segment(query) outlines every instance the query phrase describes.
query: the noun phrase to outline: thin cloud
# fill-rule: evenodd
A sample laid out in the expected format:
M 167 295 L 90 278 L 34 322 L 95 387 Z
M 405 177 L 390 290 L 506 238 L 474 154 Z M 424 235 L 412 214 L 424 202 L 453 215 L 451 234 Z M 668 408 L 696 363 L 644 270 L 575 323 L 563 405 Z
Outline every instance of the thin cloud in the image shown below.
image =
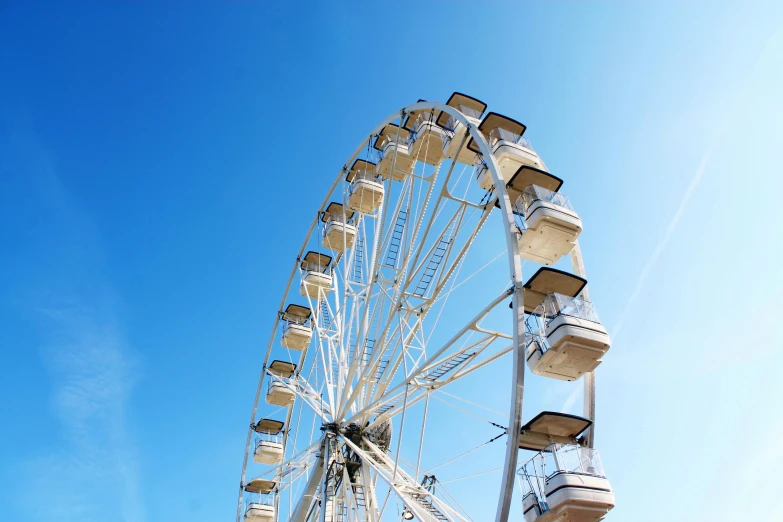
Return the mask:
M 629 298 L 624 309 L 616 323 L 612 337 L 616 338 L 621 331 L 632 308 L 643 290 L 650 272 L 657 262 L 660 257 L 667 247 L 674 232 L 678 226 L 683 214 L 687 207 L 693 194 L 700 182 L 708 165 L 712 152 L 712 147 L 703 157 L 679 205 L 677 210 L 670 221 L 664 235 L 657 245 L 652 254 L 643 268 L 637 281 L 634 291 Z
M 13 133 L 10 142 L 0 144 L 4 167 L 28 196 L 27 204 L 22 209 L 36 216 L 36 227 L 30 231 L 30 243 L 36 246 L 21 254 L 25 262 L 24 281 L 18 291 L 25 296 L 20 306 L 25 317 L 34 310 L 41 341 L 40 356 L 50 378 L 50 411 L 54 416 L 49 443 L 33 458 L 22 464 L 26 480 L 21 480 L 17 497 L 21 508 L 36 520 L 48 520 L 90 522 L 115 518 L 124 522 L 143 522 L 145 517 L 137 452 L 127 410 L 134 384 L 137 366 L 134 351 L 128 346 L 118 314 L 120 300 L 109 282 L 101 275 L 102 247 L 94 225 L 60 182 L 48 154 L 21 118 L 21 131 Z M 42 498 L 39 489 L 29 486 L 45 479 L 46 493 Z
M 725 134 L 728 127 L 740 105 L 742 98 L 748 91 L 748 86 L 752 85 L 763 61 L 771 55 L 771 50 L 780 38 L 783 25 L 779 25 L 769 36 L 757 59 L 748 74 L 744 75 L 745 84 L 738 89 L 733 98 L 717 131 L 713 137 L 675 213 L 670 221 L 665 233 L 642 270 L 634 290 L 629 299 L 615 326 L 612 337 L 616 338 L 620 333 L 632 308 L 642 292 L 649 274 L 666 248 L 683 215 L 694 192 L 698 186 L 706 170 L 714 150 Z
M 125 343 L 121 330 L 107 314 L 74 303 L 68 306 L 42 311 L 48 339 L 42 351 L 53 382 L 52 395 L 52 408 L 59 423 L 61 449 L 40 458 L 32 467 L 49 469 L 63 481 L 60 490 L 46 504 L 46 510 L 54 509 L 63 520 L 105 520 L 108 501 L 112 503 L 120 520 L 131 522 L 144 520 L 137 455 L 128 427 L 126 410 L 134 381 L 134 362 Z
M 571 413 L 572 409 L 576 403 L 576 402 L 582 395 L 582 391 L 581 380 L 579 385 L 574 386 L 572 391 L 565 401 L 561 410 L 560 411 L 564 413 Z

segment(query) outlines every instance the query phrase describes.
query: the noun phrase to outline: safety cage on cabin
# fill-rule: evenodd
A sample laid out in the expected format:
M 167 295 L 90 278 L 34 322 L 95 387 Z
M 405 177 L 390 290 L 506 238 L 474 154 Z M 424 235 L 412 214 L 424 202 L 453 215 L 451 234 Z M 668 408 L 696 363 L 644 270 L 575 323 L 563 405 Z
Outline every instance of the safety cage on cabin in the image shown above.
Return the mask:
M 525 354 L 528 366 L 533 373 L 560 380 L 576 380 L 587 372 L 591 372 L 602 362 L 602 358 L 611 345 L 610 338 L 600 321 L 593 304 L 578 296 L 588 282 L 582 278 L 545 266 L 535 273 L 525 285 Z
M 614 505 L 614 495 L 594 449 L 595 371 L 612 343 L 588 296 L 579 242 L 584 224 L 562 189 L 563 180 L 551 173 L 525 133 L 525 124 L 490 110 L 482 100 L 455 91 L 444 104 L 421 101 L 396 112 L 364 137 L 354 154 L 338 167 L 339 175 L 313 215 L 314 220 L 297 257 L 271 333 L 247 439 L 236 522 L 308 521 L 353 522 L 414 519 L 428 522 L 523 519 L 527 522 L 592 522 L 601 520 Z M 584 417 L 548 411 L 522 422 L 522 377 L 528 370 L 539 377 L 582 382 Z M 424 426 L 462 416 L 465 425 L 494 411 L 511 412 L 489 423 L 500 431 L 488 436 L 507 444 L 498 472 L 497 493 L 465 504 L 448 493 L 457 481 L 469 490 L 485 487 L 492 478 L 483 472 L 488 466 L 486 422 L 481 429 L 464 428 L 458 441 Z M 519 368 L 508 382 L 493 383 L 507 391 L 463 399 L 451 384 L 462 380 L 463 389 L 485 389 L 487 375 L 501 375 L 501 366 Z M 507 256 L 509 272 L 492 263 L 493 249 Z M 570 256 L 573 274 L 549 267 Z M 522 511 L 511 510 L 512 499 L 521 500 Z M 523 271 L 535 272 L 523 285 Z M 470 515 L 464 504 L 478 506 Z M 506 308 L 511 294 L 512 319 Z
M 267 390 L 266 401 L 269 404 L 284 407 L 290 406 L 294 403 L 295 397 L 294 385 L 293 380 L 296 369 L 296 364 L 276 360 L 271 363 L 267 369 L 267 373 L 269 377 Z
M 332 289 L 332 272 L 331 267 L 332 257 L 327 255 L 312 251 L 310 251 L 301 259 L 300 266 L 301 272 L 300 295 L 319 300 L 331 293 Z
M 244 522 L 274 522 L 276 519 L 276 494 L 277 484 L 275 481 L 259 479 L 254 479 L 246 484 L 244 487 L 246 494 L 244 514 Z

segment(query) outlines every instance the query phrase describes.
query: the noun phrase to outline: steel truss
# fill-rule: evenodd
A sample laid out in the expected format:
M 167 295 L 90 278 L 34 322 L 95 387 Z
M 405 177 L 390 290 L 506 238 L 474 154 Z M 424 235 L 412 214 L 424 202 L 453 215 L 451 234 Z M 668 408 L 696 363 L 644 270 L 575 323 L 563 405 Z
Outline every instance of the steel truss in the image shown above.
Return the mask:
M 296 522 L 381 521 L 387 502 L 376 495 L 380 484 L 420 521 L 464 521 L 470 519 L 461 507 L 436 495 L 419 480 L 425 424 L 421 426 L 417 462 L 406 471 L 400 459 L 400 441 L 395 449 L 377 433 L 393 433 L 392 421 L 400 420 L 398 431 L 402 439 L 406 411 L 423 401 L 425 421 L 430 395 L 511 353 L 510 407 L 505 421 L 506 443 L 495 521 L 507 521 L 513 492 L 524 391 L 524 327 L 522 262 L 518 249 L 518 234 L 511 203 L 486 137 L 457 109 L 438 103 L 422 102 L 408 106 L 383 121 L 359 146 L 340 171 L 319 209 L 338 198 L 347 209 L 349 189 L 343 180 L 351 166 L 386 125 L 413 113 L 444 111 L 468 130 L 461 138 L 461 147 L 472 137 L 494 181 L 494 191 L 479 199 L 455 193 L 466 171 L 470 179 L 476 168 L 450 161 L 447 169 L 417 161 L 415 170 L 403 181 L 386 182 L 387 191 L 381 207 L 372 213 L 358 214 L 355 219 L 356 235 L 353 248 L 334 256 L 331 295 L 319 289 L 317 296 L 305 298 L 312 312 L 313 342 L 297 356 L 302 363 L 289 379 L 272 374 L 268 367 L 279 326 L 279 315 L 275 320 L 267 347 L 250 421 L 255 422 L 265 377 L 278 380 L 297 397 L 295 406 L 287 408 L 283 443 L 287 453 L 305 442 L 307 448 L 264 473 L 278 482 L 277 513 L 281 513 L 280 493 L 288 491 L 290 520 Z M 447 340 L 429 345 L 466 258 L 493 211 L 501 217 L 509 273 L 505 288 L 464 324 Z M 302 274 L 299 262 L 318 230 L 320 211 L 310 226 L 290 274 L 279 310 L 283 310 L 295 291 L 294 279 Z M 512 314 L 510 333 L 482 327 L 482 320 L 510 299 Z M 253 433 L 248 431 L 236 520 L 241 522 L 243 494 Z M 585 415 L 595 418 L 594 375 L 585 377 Z M 584 277 L 584 268 L 578 244 L 571 255 L 575 273 Z M 390 171 L 396 172 L 396 148 Z

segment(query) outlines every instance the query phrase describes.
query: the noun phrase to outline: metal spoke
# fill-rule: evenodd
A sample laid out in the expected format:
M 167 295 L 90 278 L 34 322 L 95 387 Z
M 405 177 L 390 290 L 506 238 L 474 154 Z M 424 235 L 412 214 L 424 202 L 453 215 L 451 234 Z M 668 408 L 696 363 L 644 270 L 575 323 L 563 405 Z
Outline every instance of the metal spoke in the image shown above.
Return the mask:
M 393 490 L 402 501 L 420 520 L 425 521 L 439 522 L 444 520 L 453 521 L 466 521 L 463 517 L 452 508 L 425 489 L 400 468 L 393 470 L 394 463 L 385 453 L 365 438 L 362 443 L 369 449 L 365 451 L 348 439 L 343 438 L 344 443 L 361 457 L 363 463 L 373 469 L 376 474 Z
M 465 480 L 502 470 L 495 522 L 508 520 L 516 466 L 524 387 L 524 321 L 522 265 L 512 203 L 486 135 L 457 107 L 420 101 L 387 118 L 362 141 L 340 170 L 311 223 L 291 271 L 266 350 L 250 421 L 257 422 L 264 379 L 273 379 L 295 395 L 294 405 L 286 408 L 284 428 L 278 436 L 284 457 L 257 476 L 271 479 L 274 485 L 276 520 L 334 522 L 379 522 L 393 518 L 393 506 L 402 504 L 419 520 L 436 522 L 473 520 L 444 487 L 436 492 L 433 472 L 505 436 L 506 451 L 500 466 L 487 471 L 465 470 L 463 475 L 437 484 Z M 478 446 L 480 429 L 463 445 L 471 449 L 432 468 L 424 444 L 433 445 L 442 434 L 426 427 L 444 407 L 429 401 L 434 398 L 477 426 L 488 422 L 503 432 Z M 510 394 L 501 394 L 509 409 L 498 423 L 474 413 L 480 407 L 497 415 L 498 401 L 479 404 L 444 393 L 471 405 L 453 404 L 438 395 L 448 385 L 459 382 L 480 383 L 489 365 L 511 367 Z M 278 351 L 282 312 L 289 303 L 309 307 L 310 342 L 297 346 L 284 341 L 285 357 L 276 356 L 297 366 L 289 377 L 269 371 L 273 351 Z M 307 286 L 300 295 L 296 282 L 303 277 L 302 259 L 309 250 L 331 258 L 323 273 L 331 276 L 331 286 L 311 292 Z M 352 178 L 376 170 L 363 162 L 379 162 L 384 179 L 365 177 L 384 189 L 367 203 Z M 242 522 L 242 504 L 253 435 L 252 425 L 247 437 L 236 522 Z M 595 414 L 594 373 L 585 377 L 585 414 Z M 342 245 L 325 239 L 337 215 L 343 215 Z M 585 275 L 578 243 L 571 254 L 575 274 Z M 495 185 L 489 191 L 473 179 L 487 168 Z M 467 165 L 463 149 L 470 140 L 480 153 Z M 504 253 L 508 260 L 508 271 L 488 269 Z M 491 244 L 497 236 L 487 231 L 501 224 L 504 244 Z M 499 306 L 511 301 L 512 315 L 503 319 Z M 444 128 L 441 112 L 462 126 Z M 394 147 L 379 146 L 381 133 L 390 141 Z M 484 511 L 475 519 L 489 519 Z M 406 142 L 405 135 L 420 132 Z M 591 427 L 588 445 L 594 440 Z M 485 255 L 501 251 L 491 259 Z M 437 119 L 440 127 L 429 126 Z

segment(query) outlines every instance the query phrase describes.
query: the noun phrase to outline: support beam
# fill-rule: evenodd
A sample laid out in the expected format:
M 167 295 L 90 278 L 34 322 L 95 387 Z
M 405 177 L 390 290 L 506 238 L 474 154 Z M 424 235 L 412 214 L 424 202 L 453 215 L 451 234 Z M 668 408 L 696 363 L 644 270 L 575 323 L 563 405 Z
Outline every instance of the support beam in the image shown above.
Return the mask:
M 291 522 L 305 522 L 312 505 L 315 498 L 315 494 L 322 481 L 325 469 L 323 451 L 316 462 L 310 477 L 299 500 L 296 504 L 296 508 L 291 518 Z
M 583 416 L 593 421 L 593 424 L 588 429 L 585 434 L 585 445 L 590 448 L 594 448 L 595 426 L 596 422 L 595 393 L 595 371 L 584 374 L 583 379 Z M 571 253 L 572 269 L 575 275 L 586 279 L 586 273 L 580 247 L 577 239 Z M 587 285 L 581 291 L 582 297 L 588 301 L 590 300 Z
M 504 292 L 490 302 L 490 303 L 440 348 L 434 353 L 431 359 L 436 361 L 468 331 L 475 328 L 478 323 L 496 306 L 508 298 L 508 292 Z M 433 368 L 436 364 L 423 365 L 423 366 L 410 374 L 406 380 L 398 384 L 390 391 L 385 395 L 390 396 L 398 392 L 403 389 L 416 378 L 421 376 L 427 371 Z M 369 407 L 365 407 L 345 422 L 354 422 L 362 416 L 369 413 Z
M 465 518 L 460 515 L 453 509 L 421 486 L 411 477 L 398 467 L 396 471 L 396 480 L 392 480 L 393 471 L 391 459 L 382 451 L 365 438 L 362 443 L 368 447 L 367 451 L 361 448 L 348 439 L 341 436 L 342 440 L 357 454 L 362 458 L 362 462 L 370 468 L 396 493 L 399 498 L 415 515 L 421 522 L 441 522 L 445 520 L 456 522 L 468 522 Z

